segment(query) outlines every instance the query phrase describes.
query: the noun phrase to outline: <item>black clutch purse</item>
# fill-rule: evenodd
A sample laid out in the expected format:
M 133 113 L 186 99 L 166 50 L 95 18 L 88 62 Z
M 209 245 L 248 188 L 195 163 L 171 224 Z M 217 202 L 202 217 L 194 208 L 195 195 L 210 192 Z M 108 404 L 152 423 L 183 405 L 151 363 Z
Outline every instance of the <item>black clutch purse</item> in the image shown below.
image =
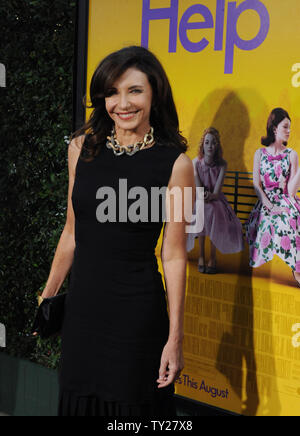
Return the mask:
M 57 335 L 61 332 L 64 316 L 66 297 L 66 293 L 49 298 L 45 298 L 40 305 L 38 309 L 36 317 L 34 321 L 32 329 L 32 333 L 37 332 L 42 339 L 46 339 L 52 336 Z

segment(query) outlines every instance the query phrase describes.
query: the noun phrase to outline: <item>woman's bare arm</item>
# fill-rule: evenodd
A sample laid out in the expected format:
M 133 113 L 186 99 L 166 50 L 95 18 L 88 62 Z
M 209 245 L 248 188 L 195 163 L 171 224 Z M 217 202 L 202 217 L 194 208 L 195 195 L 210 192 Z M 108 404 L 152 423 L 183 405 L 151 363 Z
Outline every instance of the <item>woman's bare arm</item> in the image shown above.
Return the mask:
M 297 152 L 293 150 L 290 155 L 291 169 L 291 171 L 289 180 L 288 185 L 288 191 L 290 196 L 294 197 L 297 193 L 300 187 L 300 174 L 299 161 Z
M 170 207 L 167 214 L 168 218 L 165 227 L 161 255 L 168 300 L 170 321 L 170 328 L 168 342 L 163 351 L 159 376 L 159 388 L 164 387 L 174 382 L 180 372 L 183 368 L 183 363 L 182 346 L 184 334 L 184 309 L 186 285 L 186 273 L 187 259 L 186 240 L 187 236 L 186 231 L 186 226 L 191 217 L 190 214 L 194 206 L 196 195 L 195 183 L 193 165 L 191 161 L 185 154 L 181 154 L 175 163 L 169 185 L 169 192 L 174 188 L 182 192 L 182 197 L 181 201 L 174 201 L 173 195 L 170 195 Z M 188 204 L 188 195 L 185 195 L 184 188 L 188 186 L 191 194 L 190 200 L 193 204 Z M 181 214 L 182 220 L 179 220 Z M 169 366 L 169 372 L 166 371 Z
M 227 169 L 227 162 L 225 162 L 224 165 L 221 166 L 220 172 L 214 188 L 214 191 L 208 195 L 207 200 L 207 201 L 211 201 L 216 200 L 219 198 L 219 195 L 222 190 L 226 173 Z
M 253 172 L 253 185 L 257 195 L 259 199 L 262 203 L 265 206 L 269 209 L 273 207 L 273 205 L 267 197 L 262 188 L 260 177 L 260 161 L 261 157 L 260 156 L 261 152 L 259 148 L 255 153 L 254 157 Z
M 75 170 L 83 142 L 84 136 L 82 136 L 72 140 L 69 146 L 68 151 L 69 186 L 68 191 L 68 202 L 66 222 L 56 249 L 49 276 L 46 285 L 42 294 L 42 298 L 48 298 L 56 295 L 59 291 L 72 266 L 74 256 L 75 244 L 75 220 L 71 197 L 73 189 L 75 177 Z
M 203 187 L 203 185 L 198 174 L 197 167 L 198 157 L 197 157 L 193 159 L 192 164 L 193 162 L 193 166 L 195 182 L 196 187 Z

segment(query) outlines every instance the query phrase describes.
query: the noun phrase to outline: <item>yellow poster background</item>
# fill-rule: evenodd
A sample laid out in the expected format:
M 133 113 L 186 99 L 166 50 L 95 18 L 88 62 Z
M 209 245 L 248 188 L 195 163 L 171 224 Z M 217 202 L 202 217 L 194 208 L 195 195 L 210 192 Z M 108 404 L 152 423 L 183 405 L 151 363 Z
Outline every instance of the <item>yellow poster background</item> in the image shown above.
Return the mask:
M 216 255 L 220 273 L 214 276 L 200 274 L 197 270 L 198 246 L 197 241 L 194 250 L 189 253 L 186 312 L 185 317 L 185 368 L 180 379 L 176 384 L 176 393 L 185 397 L 238 413 L 261 416 L 300 415 L 300 351 L 297 335 L 300 327 L 300 290 L 295 285 L 290 268 L 279 257 L 255 270 L 249 267 L 248 247 L 241 253 L 234 255 Z M 238 201 L 238 215 L 243 223 L 256 200 L 251 179 L 254 152 L 260 147 L 260 137 L 265 134 L 267 118 L 273 107 L 284 107 L 292 118 L 292 133 L 289 145 L 300 154 L 300 80 L 298 72 L 300 68 L 300 2 L 296 0 L 261 0 L 269 12 L 270 26 L 267 37 L 258 48 L 248 51 L 235 48 L 232 74 L 224 74 L 227 13 L 230 1 L 225 0 L 223 51 L 214 50 L 215 28 L 187 30 L 189 41 L 198 42 L 205 36 L 209 44 L 202 52 L 192 53 L 185 49 L 177 34 L 177 52 L 169 53 L 169 20 L 151 20 L 149 27 L 149 48 L 161 60 L 170 80 L 180 119 L 180 127 L 189 144 L 188 156 L 192 159 L 197 155 L 198 144 L 204 129 L 212 125 L 219 130 L 228 170 L 224 190 L 229 201 Z M 141 45 L 143 0 L 90 0 L 87 77 L 88 88 L 93 73 L 100 60 L 111 52 L 127 45 Z M 260 21 L 255 11 L 244 11 L 237 22 L 237 30 L 241 39 L 250 40 L 258 33 Z M 186 10 L 197 3 L 205 6 L 216 16 L 217 0 L 179 0 L 178 15 L 179 23 Z M 170 0 L 150 0 L 150 8 L 170 8 Z M 190 17 L 190 22 L 202 21 L 200 14 Z M 236 176 L 243 189 L 234 186 Z M 237 6 L 250 0 L 236 1 Z M 157 248 L 157 256 L 160 251 L 161 239 Z M 246 179 L 240 179 L 243 173 Z

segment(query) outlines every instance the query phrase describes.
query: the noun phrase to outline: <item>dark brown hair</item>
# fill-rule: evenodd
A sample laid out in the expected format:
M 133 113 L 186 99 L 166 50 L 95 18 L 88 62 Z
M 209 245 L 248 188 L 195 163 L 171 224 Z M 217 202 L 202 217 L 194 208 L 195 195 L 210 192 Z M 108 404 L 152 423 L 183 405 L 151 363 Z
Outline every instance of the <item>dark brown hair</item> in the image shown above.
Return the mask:
M 217 148 L 216 148 L 214 157 L 213 159 L 215 164 L 219 166 L 224 164 L 225 162 L 223 159 L 223 152 L 221 144 L 220 134 L 218 130 L 213 127 L 210 127 L 204 130 L 204 131 L 201 139 L 199 145 L 198 156 L 201 160 L 204 156 L 204 144 L 206 135 L 209 134 L 213 135 L 215 139 L 217 144 Z
M 275 136 L 275 128 L 286 118 L 287 118 L 291 121 L 290 117 L 288 113 L 288 112 L 281 108 L 276 108 L 274 109 L 273 109 L 268 119 L 267 124 L 267 135 L 261 138 L 261 141 L 262 145 L 267 146 L 267 147 L 274 143 L 276 139 Z M 286 142 L 282 143 L 286 146 L 287 144 Z
M 146 74 L 152 89 L 152 105 L 150 117 L 150 123 L 154 130 L 154 135 L 157 145 L 162 143 L 166 145 L 179 148 L 184 152 L 187 150 L 187 142 L 179 130 L 179 125 L 178 116 L 174 101 L 170 84 L 166 74 L 161 64 L 154 54 L 142 47 L 134 46 L 124 48 L 109 55 L 98 65 L 93 75 L 90 86 L 90 93 L 91 107 L 93 110 L 89 121 L 73 134 L 72 138 L 85 134 L 87 135 L 83 146 L 83 151 L 87 156 L 86 160 L 92 160 L 98 153 L 100 148 L 106 143 L 107 137 L 111 132 L 113 126 L 113 122 L 106 110 L 105 103 L 105 98 L 117 79 L 130 68 L 135 68 Z

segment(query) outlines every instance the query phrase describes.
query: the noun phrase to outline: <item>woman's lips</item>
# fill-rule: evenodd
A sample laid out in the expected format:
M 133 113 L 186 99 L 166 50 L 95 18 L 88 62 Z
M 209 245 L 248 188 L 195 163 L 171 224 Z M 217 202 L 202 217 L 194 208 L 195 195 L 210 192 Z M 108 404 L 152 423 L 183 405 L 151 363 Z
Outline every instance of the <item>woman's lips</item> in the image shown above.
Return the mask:
M 116 113 L 118 117 L 122 119 L 123 120 L 128 120 L 133 118 L 138 112 L 139 111 L 135 111 L 135 112 L 117 113 Z

